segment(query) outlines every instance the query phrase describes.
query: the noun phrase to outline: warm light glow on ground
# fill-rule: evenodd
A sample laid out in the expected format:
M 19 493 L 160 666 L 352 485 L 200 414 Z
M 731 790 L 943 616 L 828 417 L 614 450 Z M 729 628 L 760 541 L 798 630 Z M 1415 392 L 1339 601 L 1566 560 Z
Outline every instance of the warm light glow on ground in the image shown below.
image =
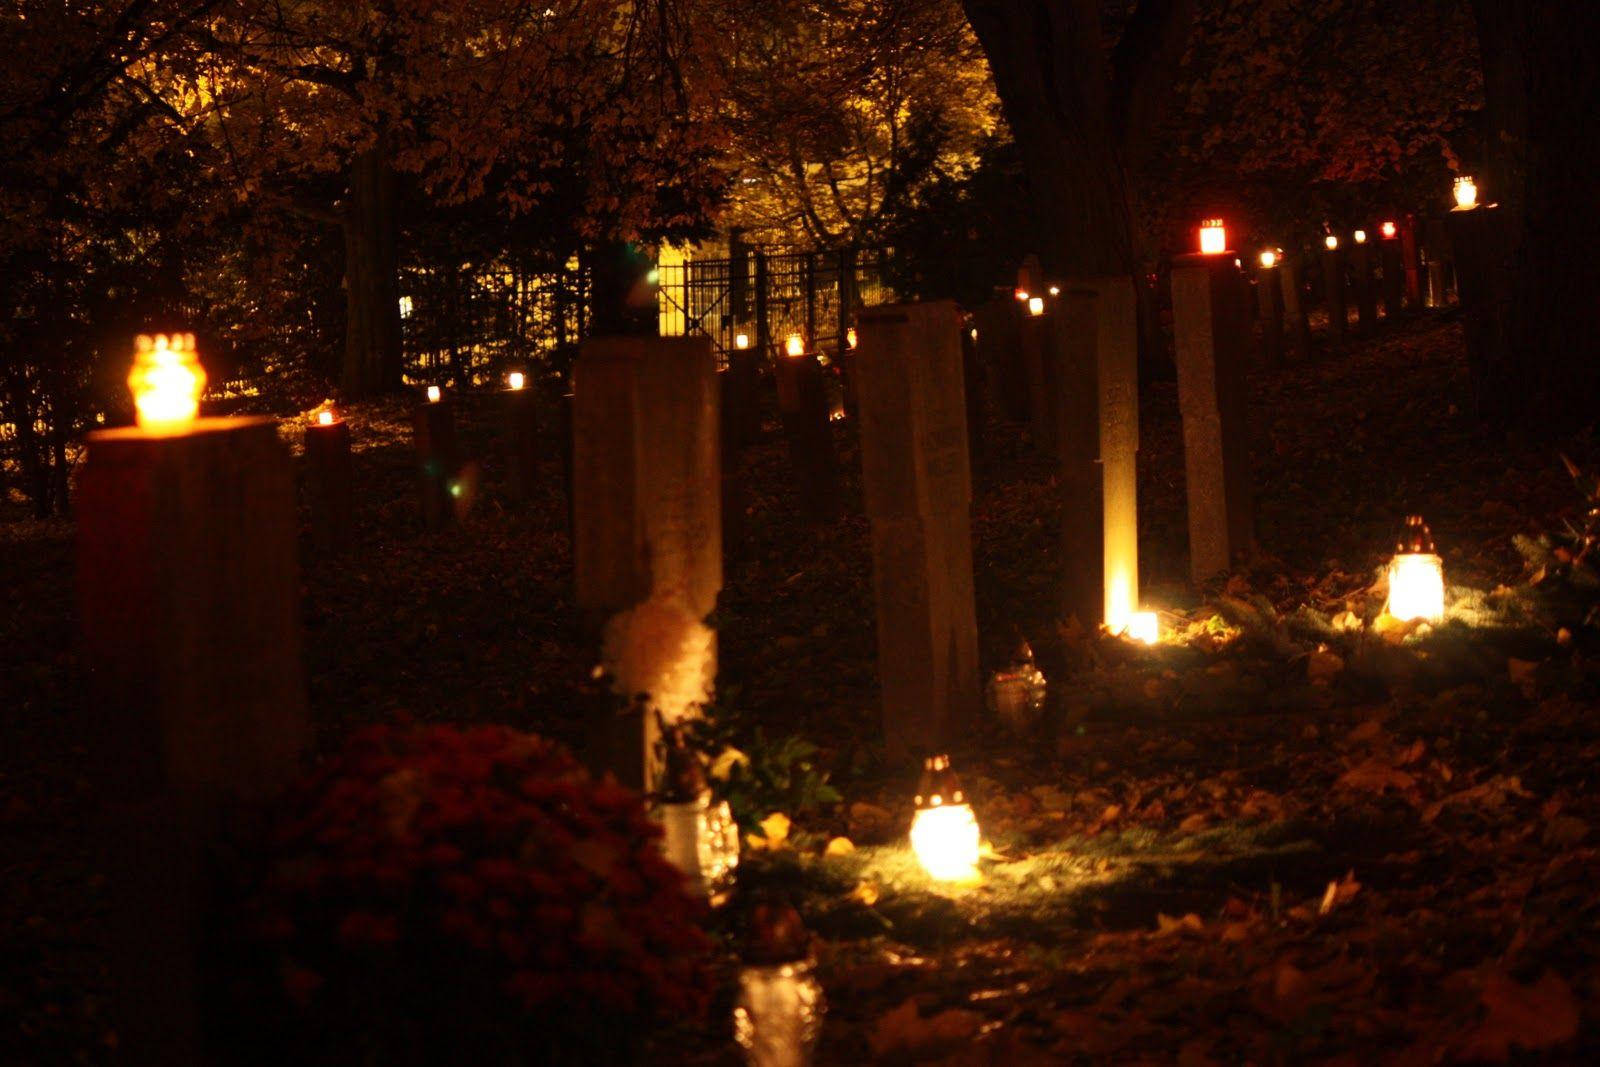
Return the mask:
M 977 865 L 980 847 L 980 831 L 972 809 L 969 804 L 952 804 L 918 810 L 914 817 L 910 833 L 911 845 L 918 861 L 931 878 L 943 881 L 973 881 L 979 878 Z
M 1444 614 L 1444 584 L 1441 559 L 1438 555 L 1426 553 L 1404 553 L 1394 557 L 1389 570 L 1389 599 L 1387 610 L 1390 615 L 1402 621 L 1423 620 L 1433 623 L 1440 621 Z
M 1148 645 L 1153 645 L 1159 642 L 1159 623 L 1157 613 L 1152 611 L 1139 611 L 1131 614 L 1124 635 L 1132 640 Z
M 197 359 L 193 334 L 153 335 L 141 335 L 137 338 L 135 359 L 128 381 L 135 402 L 138 425 L 143 429 L 157 433 L 180 432 L 198 415 L 199 398 L 206 382 L 206 373 Z

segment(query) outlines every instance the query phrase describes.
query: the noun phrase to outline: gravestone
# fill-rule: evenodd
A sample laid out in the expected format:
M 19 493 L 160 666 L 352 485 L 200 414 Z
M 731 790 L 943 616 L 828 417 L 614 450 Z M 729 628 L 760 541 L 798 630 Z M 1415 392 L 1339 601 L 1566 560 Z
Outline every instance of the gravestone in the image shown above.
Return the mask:
M 775 372 L 781 418 L 801 514 L 812 522 L 828 522 L 838 517 L 840 504 L 840 491 L 837 461 L 830 424 L 830 405 L 824 372 L 816 355 L 809 351 L 798 356 L 785 353 L 776 357 Z
M 458 511 L 456 500 L 461 488 L 458 478 L 460 471 L 452 404 L 448 397 L 435 401 L 426 401 L 415 408 L 413 414 L 413 431 L 418 477 L 419 502 L 425 528 L 431 531 L 440 529 L 454 521 Z
M 1097 385 L 1094 417 L 1096 457 L 1099 467 L 1099 508 L 1091 508 L 1091 513 L 1100 515 L 1101 565 L 1094 575 L 1101 590 L 1100 619 L 1093 614 L 1080 618 L 1087 627 L 1101 621 L 1120 629 L 1139 605 L 1137 458 L 1139 447 L 1138 376 L 1138 306 L 1131 278 L 1103 277 L 1076 283 L 1091 290 L 1095 295 L 1093 352 Z M 1086 535 L 1091 529 L 1086 519 L 1082 528 Z M 1063 514 L 1064 535 L 1068 520 Z
M 1256 280 L 1257 315 L 1260 326 L 1261 349 L 1260 361 L 1263 366 L 1281 366 L 1283 360 L 1284 338 L 1284 312 L 1281 283 L 1278 276 L 1283 267 L 1279 261 L 1270 266 L 1262 264 L 1257 267 Z
M 336 419 L 325 426 L 312 421 L 305 429 L 303 442 L 306 467 L 306 482 L 313 548 L 322 555 L 336 555 L 347 550 L 353 539 L 353 484 L 350 427 L 343 419 Z
M 1324 248 L 1322 256 L 1325 298 L 1329 318 L 1330 340 L 1334 345 L 1341 345 L 1345 342 L 1348 330 L 1348 321 L 1345 264 L 1345 254 L 1342 246 L 1330 249 Z
M 995 399 L 1004 418 L 1013 422 L 1026 422 L 1029 414 L 1027 384 L 1021 356 L 1021 316 L 1024 311 L 1011 293 L 1006 291 L 980 306 L 974 316 L 974 325 L 978 329 L 977 350 L 988 381 L 990 393 Z
M 587 624 L 597 631 L 612 615 L 653 597 L 666 597 L 700 620 L 712 613 L 722 582 L 718 379 L 708 337 L 615 337 L 586 340 L 573 372 L 573 450 L 574 552 L 578 606 Z
M 84 661 L 97 724 L 85 747 L 104 801 L 96 849 L 107 870 L 111 936 L 110 965 L 121 1057 L 129 1063 L 205 1063 L 199 1007 L 206 981 L 202 965 L 202 926 L 211 906 L 204 847 L 226 826 L 251 815 L 298 774 L 309 734 L 302 662 L 293 470 L 274 421 L 260 418 L 199 419 L 185 432 L 159 437 L 132 427 L 92 433 L 78 485 L 78 578 Z
M 891 758 L 902 759 L 941 748 L 970 724 L 980 705 L 970 519 L 971 487 L 967 437 L 959 311 L 953 302 L 873 306 L 861 310 L 857 361 L 864 496 L 873 545 L 879 668 L 885 736 Z
M 1192 580 L 1198 585 L 1230 568 L 1235 558 L 1253 547 L 1253 527 L 1245 371 L 1249 312 L 1242 278 L 1230 254 L 1207 256 L 1183 256 L 1173 261 L 1172 297 L 1180 411 L 1183 429 Z
M 1103 540 L 1102 473 L 1100 466 L 1101 438 L 1099 418 L 1097 293 L 1091 280 L 1080 285 L 1075 281 L 1058 296 L 1050 322 L 1052 332 L 1050 348 L 1059 368 L 1050 381 L 1056 393 L 1053 406 L 1057 420 L 1058 492 L 1060 519 L 1061 614 L 1092 630 L 1099 624 L 1103 609 Z
M 1304 295 L 1304 258 L 1300 251 L 1289 251 L 1283 255 L 1279 268 L 1282 302 L 1288 346 L 1298 360 L 1303 361 L 1309 358 L 1311 347 L 1311 337 Z
M 1376 288 L 1373 275 L 1373 254 L 1371 244 L 1370 240 L 1352 243 L 1350 265 L 1358 309 L 1358 325 L 1361 332 L 1367 334 L 1374 330 L 1377 324 Z
M 1406 273 L 1403 267 L 1403 253 L 1402 240 L 1398 233 L 1395 237 L 1383 239 L 1378 247 L 1382 280 L 1383 313 L 1386 320 L 1398 320 L 1403 314 L 1406 283 Z
M 525 386 L 520 388 L 509 388 L 501 392 L 502 419 L 505 429 L 507 446 L 509 454 L 508 487 L 510 498 L 515 502 L 525 504 L 533 498 L 538 480 L 539 444 L 537 389 Z

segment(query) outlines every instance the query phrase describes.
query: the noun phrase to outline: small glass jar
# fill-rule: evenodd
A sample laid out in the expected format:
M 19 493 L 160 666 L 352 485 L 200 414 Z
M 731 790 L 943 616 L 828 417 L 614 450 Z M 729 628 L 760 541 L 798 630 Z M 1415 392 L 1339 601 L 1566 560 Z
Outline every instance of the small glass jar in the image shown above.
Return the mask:
M 679 803 L 661 803 L 655 812 L 664 829 L 663 851 L 667 859 L 683 871 L 689 891 L 709 898 L 727 887 L 739 860 L 739 840 L 737 826 L 725 801 L 714 801 L 709 789 L 693 800 Z
M 993 674 L 987 686 L 987 704 L 990 711 L 1013 733 L 1024 734 L 1032 730 L 1042 716 L 1046 705 L 1047 685 L 1045 677 L 1035 664 L 1030 647 L 1024 642 L 1009 665 Z
M 822 988 L 815 976 L 814 960 L 807 958 L 795 961 L 744 966 L 739 973 L 739 991 L 733 1014 L 735 1039 L 743 1051 L 746 1063 L 754 1067 L 808 1067 L 819 1040 L 826 1003 Z

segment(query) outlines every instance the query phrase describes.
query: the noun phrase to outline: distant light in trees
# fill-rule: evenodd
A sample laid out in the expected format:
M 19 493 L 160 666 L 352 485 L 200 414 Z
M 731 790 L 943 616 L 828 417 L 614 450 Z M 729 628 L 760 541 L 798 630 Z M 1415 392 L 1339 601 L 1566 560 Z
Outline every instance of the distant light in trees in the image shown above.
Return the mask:
M 525 384 L 525 375 L 519 371 L 509 372 L 507 380 L 510 390 L 520 390 L 524 388 Z
M 1392 221 L 1384 221 L 1380 227 L 1380 233 L 1385 240 L 1394 239 L 1397 233 L 1397 229 L 1396 224 Z
M 139 427 L 153 433 L 161 434 L 182 432 L 197 416 L 200 396 L 206 384 L 206 374 L 197 357 L 194 334 L 167 334 L 137 336 L 134 362 L 127 382 L 134 398 Z
M 1420 515 L 1407 516 L 1389 571 L 1389 598 L 1386 610 L 1388 614 L 1401 621 L 1424 620 L 1434 624 L 1444 616 L 1444 585 L 1441 557 L 1437 554 L 1430 530 Z
M 1057 297 L 1060 295 L 1060 287 L 1056 285 L 1051 285 L 1048 291 L 1050 296 Z
M 1358 229 L 1353 232 L 1353 239 L 1356 244 L 1362 244 L 1366 243 L 1367 237 L 1367 232 L 1363 229 Z
M 1469 210 L 1476 207 L 1478 192 L 1474 178 L 1469 175 L 1462 175 L 1454 178 L 1453 193 L 1457 210 Z
M 1030 297 L 1027 303 L 1029 314 L 1035 317 L 1042 316 L 1044 312 L 1044 300 L 1040 297 Z
M 1325 248 L 1331 251 L 1338 249 L 1339 241 L 1337 235 L 1333 234 L 1327 234 L 1324 239 Z
M 1261 251 L 1259 258 L 1260 266 L 1269 269 L 1273 268 L 1277 265 L 1278 259 L 1278 251 L 1269 249 Z
M 1199 230 L 1199 245 L 1201 254 L 1221 254 L 1227 250 L 1227 237 L 1224 221 L 1218 218 L 1204 220 L 1201 224 Z
M 805 344 L 803 336 L 798 333 L 792 333 L 787 336 L 785 343 L 785 353 L 790 357 L 797 358 L 805 355 Z
M 931 878 L 943 881 L 974 881 L 980 878 L 977 865 L 980 846 L 980 832 L 973 810 L 967 801 L 947 755 L 936 755 L 925 760 L 924 769 L 915 799 L 916 810 L 910 833 L 911 845 L 918 861 Z
M 398 304 L 399 314 L 402 319 L 408 319 L 413 314 L 413 301 L 411 297 L 406 295 L 399 296 Z
M 436 403 L 440 401 L 442 393 L 440 387 L 436 385 L 431 385 L 427 387 L 426 397 L 430 403 Z

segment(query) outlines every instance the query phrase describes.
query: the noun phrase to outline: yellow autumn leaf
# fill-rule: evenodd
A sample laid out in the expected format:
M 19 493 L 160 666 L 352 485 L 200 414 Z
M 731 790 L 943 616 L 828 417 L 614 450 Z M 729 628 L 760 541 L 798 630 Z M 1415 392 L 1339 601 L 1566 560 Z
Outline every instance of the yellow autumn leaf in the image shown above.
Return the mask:
M 786 846 L 791 820 L 781 812 L 774 812 L 758 824 L 762 834 L 746 834 L 746 845 L 753 850 L 760 850 L 764 849 L 776 851 Z
M 850 839 L 846 837 L 834 837 L 828 841 L 823 854 L 829 857 L 838 857 L 848 855 L 855 851 L 855 847 Z

